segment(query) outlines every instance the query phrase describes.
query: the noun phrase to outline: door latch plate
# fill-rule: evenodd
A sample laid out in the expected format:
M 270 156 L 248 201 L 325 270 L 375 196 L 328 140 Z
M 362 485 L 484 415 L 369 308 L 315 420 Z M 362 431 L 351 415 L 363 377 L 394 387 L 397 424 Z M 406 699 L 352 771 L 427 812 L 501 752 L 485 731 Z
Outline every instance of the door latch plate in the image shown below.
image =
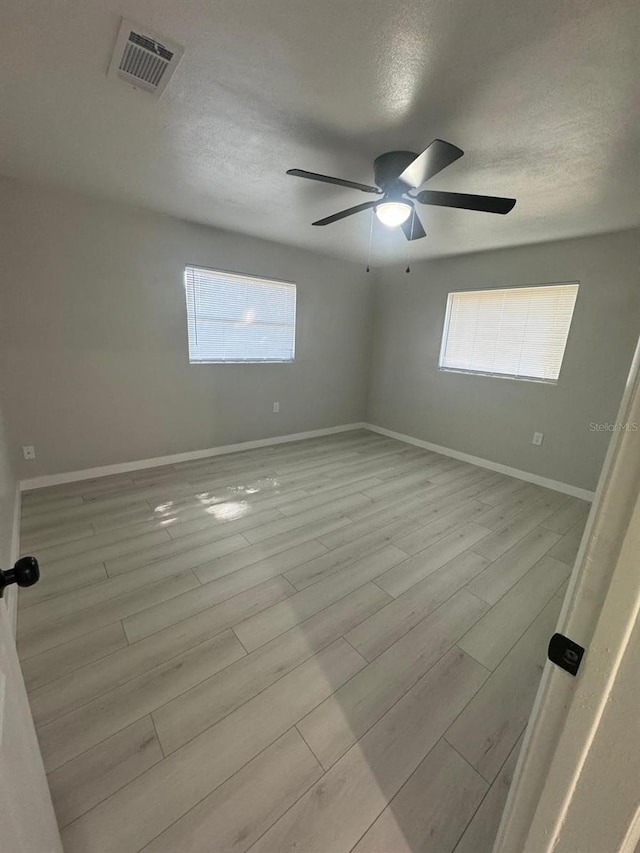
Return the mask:
M 555 633 L 550 640 L 548 650 L 548 656 L 549 660 L 569 673 L 574 676 L 577 675 L 585 650 L 583 647 L 561 634 Z

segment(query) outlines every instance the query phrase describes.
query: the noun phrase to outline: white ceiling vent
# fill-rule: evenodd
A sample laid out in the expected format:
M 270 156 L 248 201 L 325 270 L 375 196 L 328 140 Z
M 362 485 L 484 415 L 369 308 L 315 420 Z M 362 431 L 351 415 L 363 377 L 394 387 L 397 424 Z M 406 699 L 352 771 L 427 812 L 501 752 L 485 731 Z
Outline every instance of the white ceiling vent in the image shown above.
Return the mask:
M 162 94 L 184 53 L 184 49 L 171 40 L 149 31 L 123 18 L 121 24 L 108 72 L 108 77 L 118 77 L 135 86 L 158 97 Z

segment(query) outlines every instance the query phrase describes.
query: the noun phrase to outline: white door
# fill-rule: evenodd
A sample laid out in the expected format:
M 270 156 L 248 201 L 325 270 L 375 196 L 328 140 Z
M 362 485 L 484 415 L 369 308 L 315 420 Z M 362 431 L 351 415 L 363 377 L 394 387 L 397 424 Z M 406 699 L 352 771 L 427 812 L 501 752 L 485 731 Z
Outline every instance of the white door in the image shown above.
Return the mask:
M 527 731 L 493 853 L 632 853 L 640 837 L 640 569 L 640 345 L 633 363 L 618 416 L 619 431 L 614 432 L 556 630 L 587 649 L 576 678 L 547 662 Z
M 4 853 L 62 853 L 62 847 L 24 684 L 15 646 L 10 616 L 4 600 L 0 599 L 0 850 Z

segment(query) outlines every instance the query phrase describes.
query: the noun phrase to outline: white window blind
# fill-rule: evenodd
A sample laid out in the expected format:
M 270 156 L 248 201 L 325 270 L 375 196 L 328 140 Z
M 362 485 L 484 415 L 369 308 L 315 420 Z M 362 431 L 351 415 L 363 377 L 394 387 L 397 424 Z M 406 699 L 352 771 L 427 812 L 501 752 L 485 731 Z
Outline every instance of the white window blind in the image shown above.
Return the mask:
M 556 382 L 559 375 L 578 291 L 578 283 L 559 284 L 449 293 L 439 364 L 442 369 Z
M 188 330 L 189 358 L 191 363 L 234 362 L 289 362 L 295 359 L 296 284 L 240 275 L 191 266 L 185 268 L 185 284 Z

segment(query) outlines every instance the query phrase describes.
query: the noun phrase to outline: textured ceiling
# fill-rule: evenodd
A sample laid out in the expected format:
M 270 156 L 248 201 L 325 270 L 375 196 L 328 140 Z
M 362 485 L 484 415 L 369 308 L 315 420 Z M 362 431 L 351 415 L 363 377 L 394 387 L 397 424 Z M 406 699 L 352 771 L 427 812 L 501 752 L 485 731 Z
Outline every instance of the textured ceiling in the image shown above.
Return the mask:
M 419 151 L 437 136 L 464 148 L 465 156 L 430 182 L 429 188 L 517 197 L 517 207 L 507 217 L 429 207 L 420 208 L 428 236 L 412 245 L 412 258 L 451 254 L 620 229 L 640 224 L 640 4 L 632 0 L 325 0 L 51 0 L 0 0 L 0 173 L 63 186 L 257 236 L 353 258 L 366 258 L 370 221 L 369 213 L 323 228 L 310 227 L 313 220 L 372 198 L 364 194 L 285 176 L 286 169 L 296 167 L 371 183 L 373 157 L 392 148 Z M 185 45 L 186 54 L 161 101 L 105 76 L 122 14 Z M 407 247 L 400 231 L 374 230 L 375 256 L 382 263 L 406 257 Z

